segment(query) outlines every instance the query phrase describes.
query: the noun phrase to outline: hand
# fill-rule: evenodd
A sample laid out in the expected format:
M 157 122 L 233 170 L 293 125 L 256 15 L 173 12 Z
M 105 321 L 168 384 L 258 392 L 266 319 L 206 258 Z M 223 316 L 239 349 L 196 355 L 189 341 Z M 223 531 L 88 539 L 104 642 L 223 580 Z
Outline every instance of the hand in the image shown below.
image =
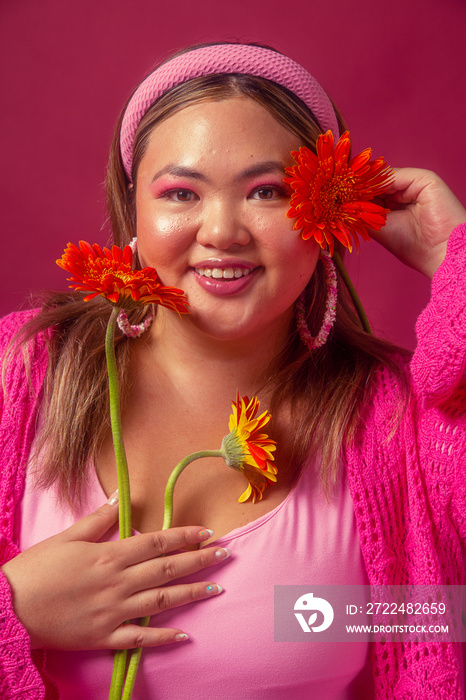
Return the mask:
M 119 506 L 106 504 L 61 533 L 33 546 L 1 567 L 12 588 L 15 612 L 30 636 L 32 648 L 71 650 L 96 649 L 120 649 L 161 645 L 177 641 L 180 629 L 160 629 L 123 623 L 128 620 L 156 614 L 163 610 L 206 598 L 220 592 L 216 585 L 210 582 L 161 586 L 219 562 L 228 556 L 227 550 L 215 547 L 183 552 L 171 556 L 166 554 L 210 538 L 209 532 L 199 527 L 191 526 L 135 536 L 121 541 L 98 542 L 117 520 Z
M 383 206 L 392 210 L 388 215 L 386 225 L 378 232 L 370 232 L 371 236 L 391 252 L 401 261 L 431 278 L 445 257 L 446 245 L 451 232 L 458 224 L 466 222 L 466 210 L 446 184 L 434 172 L 413 168 L 394 169 L 395 177 L 392 187 L 385 196 L 376 201 Z

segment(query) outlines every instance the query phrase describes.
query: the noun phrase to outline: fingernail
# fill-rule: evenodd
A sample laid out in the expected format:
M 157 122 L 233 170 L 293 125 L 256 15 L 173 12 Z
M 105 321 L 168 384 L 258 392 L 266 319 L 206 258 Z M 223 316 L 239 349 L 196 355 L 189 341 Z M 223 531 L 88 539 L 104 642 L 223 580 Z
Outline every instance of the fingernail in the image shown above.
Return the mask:
M 116 489 L 116 490 L 109 498 L 107 502 L 108 505 L 113 505 L 117 504 L 119 500 L 119 496 L 118 489 Z
M 212 537 L 214 533 L 214 531 L 209 529 L 202 529 L 198 534 L 199 538 L 203 540 L 206 540 Z
M 209 585 L 206 587 L 206 591 L 208 595 L 216 595 L 220 594 L 223 590 L 221 586 L 217 584 L 212 584 L 214 585 Z
M 216 559 L 220 561 L 225 559 L 229 557 L 231 553 L 230 549 L 225 548 L 221 548 L 216 551 L 215 554 Z
M 175 640 L 176 642 L 185 641 L 189 639 L 189 635 L 185 633 L 179 633 L 175 635 Z

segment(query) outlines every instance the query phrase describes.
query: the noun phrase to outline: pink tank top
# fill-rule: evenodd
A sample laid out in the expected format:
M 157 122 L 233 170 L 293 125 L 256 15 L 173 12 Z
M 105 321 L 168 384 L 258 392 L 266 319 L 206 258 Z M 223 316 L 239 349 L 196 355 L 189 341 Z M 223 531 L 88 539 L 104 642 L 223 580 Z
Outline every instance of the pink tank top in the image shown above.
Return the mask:
M 316 482 L 313 469 L 308 468 L 284 501 L 271 512 L 219 539 L 216 543 L 231 549 L 231 557 L 218 566 L 178 581 L 201 581 L 211 578 L 224 588 L 222 595 L 162 613 L 151 621 L 158 626 L 179 627 L 190 635 L 190 641 L 144 650 L 133 696 L 134 700 L 291 700 L 352 700 L 372 697 L 368 672 L 368 643 L 310 643 L 274 642 L 274 585 L 351 584 L 368 584 L 362 559 L 352 502 L 345 477 L 329 504 Z M 66 652 L 48 651 L 47 670 L 59 689 L 61 700 L 107 700 L 112 669 L 112 652 Z M 20 548 L 24 549 L 70 526 L 78 518 L 67 508 L 59 504 L 54 489 L 37 492 L 29 475 L 19 515 Z M 106 499 L 93 469 L 86 506 L 78 517 L 99 507 Z

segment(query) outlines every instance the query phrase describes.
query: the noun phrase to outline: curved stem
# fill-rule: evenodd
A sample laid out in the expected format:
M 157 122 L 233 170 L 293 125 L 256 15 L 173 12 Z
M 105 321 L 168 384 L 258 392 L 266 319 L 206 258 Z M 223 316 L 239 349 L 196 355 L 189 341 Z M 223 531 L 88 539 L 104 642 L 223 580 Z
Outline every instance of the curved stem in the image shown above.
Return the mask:
M 370 324 L 361 302 L 354 286 L 351 280 L 340 256 L 336 251 L 334 251 L 333 258 L 335 265 L 341 276 L 350 295 L 364 330 L 368 333 L 372 335 Z
M 204 451 L 199 451 L 189 455 L 179 462 L 177 466 L 173 470 L 168 480 L 165 492 L 164 515 L 162 530 L 170 528 L 172 524 L 173 514 L 173 493 L 176 482 L 183 470 L 192 462 L 198 459 L 206 457 L 223 457 L 224 455 L 223 450 L 208 450 Z
M 167 484 L 165 492 L 164 517 L 162 530 L 170 528 L 172 524 L 173 514 L 173 493 L 176 482 L 183 470 L 192 462 L 198 459 L 206 457 L 224 457 L 223 450 L 209 450 L 207 451 L 199 451 L 191 454 L 179 462 L 170 475 Z M 123 693 L 122 700 L 130 700 L 131 697 L 142 652 L 142 648 L 132 650 Z M 139 621 L 140 626 L 148 626 L 150 620 L 150 616 L 143 618 Z
M 107 327 L 105 345 L 109 387 L 110 419 L 116 463 L 119 495 L 119 535 L 121 540 L 131 536 L 131 511 L 130 490 L 128 469 L 122 433 L 120 407 L 118 379 L 114 345 L 114 332 L 116 320 L 120 309 L 114 306 Z M 123 687 L 126 668 L 127 650 L 119 650 L 115 652 L 113 670 L 109 695 L 109 700 L 120 700 Z

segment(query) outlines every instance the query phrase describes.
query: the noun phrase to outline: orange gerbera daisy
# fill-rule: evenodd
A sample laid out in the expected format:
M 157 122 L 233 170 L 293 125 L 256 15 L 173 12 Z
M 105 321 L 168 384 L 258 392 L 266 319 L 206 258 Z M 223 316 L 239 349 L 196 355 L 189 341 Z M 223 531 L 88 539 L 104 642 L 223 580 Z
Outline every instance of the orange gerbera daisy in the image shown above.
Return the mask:
M 380 196 L 390 187 L 394 174 L 382 157 L 371 161 L 372 150 L 368 148 L 350 160 L 350 135 L 348 131 L 342 134 L 335 148 L 333 134 L 329 131 L 319 137 L 316 144 L 317 156 L 309 148 L 303 147 L 292 153 L 297 165 L 285 169 L 289 176 L 283 180 L 293 189 L 288 217 L 297 219 L 293 228 L 301 231 L 304 240 L 314 237 L 322 249 L 328 245 L 331 256 L 334 248 L 334 236 L 351 251 L 353 241 L 358 251 L 360 246 L 357 234 L 364 240 L 370 240 L 368 229 L 379 230 L 386 222 L 386 217 L 389 211 L 371 201 L 375 197 Z
M 227 465 L 241 471 L 249 481 L 248 487 L 238 500 L 242 503 L 250 498 L 255 502 L 262 499 L 262 493 L 270 482 L 276 482 L 277 469 L 272 463 L 274 459 L 272 453 L 276 448 L 276 442 L 270 439 L 266 434 L 261 432 L 271 419 L 271 414 L 266 411 L 256 417 L 260 406 L 259 400 L 254 396 L 251 400 L 246 396 L 240 398 L 237 391 L 236 402 L 232 402 L 232 412 L 229 422 L 230 433 L 223 439 L 222 448 Z
M 164 287 L 158 280 L 156 269 L 147 267 L 141 270 L 132 270 L 133 253 L 129 245 L 122 250 L 115 245 L 110 249 L 81 241 L 78 247 L 70 242 L 63 254 L 62 258 L 56 261 L 59 266 L 74 276 L 69 278 L 71 288 L 79 291 L 90 292 L 85 298 L 86 302 L 99 294 L 113 304 L 129 310 L 137 305 L 155 303 L 180 313 L 187 313 L 189 304 L 182 290 L 171 287 Z

